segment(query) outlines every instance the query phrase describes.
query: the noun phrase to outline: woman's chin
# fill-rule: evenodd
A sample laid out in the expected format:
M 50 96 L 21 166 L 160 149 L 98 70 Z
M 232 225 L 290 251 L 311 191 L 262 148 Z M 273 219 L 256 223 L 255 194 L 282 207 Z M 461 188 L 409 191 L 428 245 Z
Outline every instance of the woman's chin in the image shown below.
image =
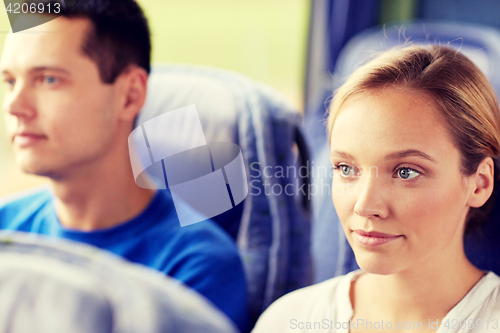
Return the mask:
M 372 254 L 367 255 L 365 254 L 359 254 L 359 255 L 355 253 L 355 257 L 358 265 L 360 269 L 367 273 L 381 275 L 388 275 L 396 273 L 399 269 L 398 265 L 394 261 L 390 260 L 386 257 L 380 256 L 380 258 L 376 258 L 376 255 Z

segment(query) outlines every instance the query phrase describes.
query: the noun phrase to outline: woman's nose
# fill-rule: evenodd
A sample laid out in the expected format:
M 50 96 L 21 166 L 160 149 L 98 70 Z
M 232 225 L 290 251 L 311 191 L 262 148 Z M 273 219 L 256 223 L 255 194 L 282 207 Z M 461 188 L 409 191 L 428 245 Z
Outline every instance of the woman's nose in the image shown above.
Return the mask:
M 384 185 L 381 180 L 377 175 L 367 175 L 362 182 L 358 183 L 355 189 L 355 195 L 357 195 L 357 200 L 353 211 L 358 215 L 367 218 L 377 218 L 384 219 L 387 217 L 389 210 L 385 200 L 384 189 Z

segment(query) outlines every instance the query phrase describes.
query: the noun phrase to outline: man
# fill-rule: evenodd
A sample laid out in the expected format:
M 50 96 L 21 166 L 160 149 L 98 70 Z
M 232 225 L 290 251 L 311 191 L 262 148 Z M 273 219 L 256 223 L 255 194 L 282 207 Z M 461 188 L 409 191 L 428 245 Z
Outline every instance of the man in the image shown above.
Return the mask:
M 33 232 L 87 243 L 113 252 L 130 260 L 159 270 L 183 282 L 205 296 L 231 318 L 243 332 L 247 329 L 247 313 L 245 280 L 242 265 L 234 244 L 222 230 L 211 221 L 207 221 L 181 228 L 168 191 L 153 191 L 140 188 L 135 184 L 130 163 L 127 138 L 134 126 L 134 120 L 144 104 L 150 67 L 150 41 L 148 25 L 139 6 L 132 0 L 81 0 L 74 9 L 62 16 L 27 31 L 8 35 L 0 64 L 0 68 L 7 90 L 3 105 L 7 130 L 18 164 L 24 172 L 49 177 L 50 189 L 43 189 L 0 205 L 0 229 Z

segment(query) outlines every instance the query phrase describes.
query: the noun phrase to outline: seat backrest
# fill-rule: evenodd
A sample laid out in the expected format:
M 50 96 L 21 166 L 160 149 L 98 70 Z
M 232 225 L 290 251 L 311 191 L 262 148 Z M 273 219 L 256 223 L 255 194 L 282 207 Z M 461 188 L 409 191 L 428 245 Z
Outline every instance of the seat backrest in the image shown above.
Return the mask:
M 227 317 L 207 301 L 175 280 L 143 266 L 130 263 L 110 253 L 88 245 L 57 239 L 51 239 L 32 234 L 1 232 L 0 237 L 0 331 L 15 333 L 33 332 L 46 333 L 137 333 L 174 333 L 190 332 L 234 333 L 238 330 Z
M 416 44 L 437 44 L 446 45 L 458 49 L 472 60 L 486 75 L 498 94 L 500 90 L 500 32 L 494 28 L 468 24 L 446 23 L 403 23 L 392 26 L 371 28 L 353 37 L 345 46 L 339 56 L 332 82 L 332 92 L 340 87 L 354 70 L 382 51 L 409 43 Z M 313 261 L 315 269 L 315 283 L 332 277 L 343 274 L 358 268 L 352 251 L 342 230 L 331 199 L 331 193 L 325 193 L 313 198 L 314 207 L 312 237 Z M 500 258 L 497 254 L 500 250 L 500 199 L 497 195 L 493 215 L 483 228 L 465 238 L 466 253 L 473 264 L 482 269 L 500 273 Z M 313 154 L 316 166 L 331 166 L 326 136 L 322 135 L 311 138 L 315 141 Z M 313 177 L 313 183 L 320 187 L 324 184 L 331 184 L 331 172 L 326 176 Z M 310 126 L 308 132 L 317 133 L 320 122 L 316 119 L 307 121 Z
M 190 105 L 195 105 L 208 147 L 217 142 L 228 142 L 238 145 L 241 149 L 248 181 L 249 193 L 243 201 L 224 213 L 213 217 L 237 242 L 244 265 L 249 289 L 251 318 L 255 320 L 266 307 L 283 294 L 311 283 L 311 276 L 309 246 L 310 242 L 310 224 L 308 192 L 308 177 L 300 177 L 294 173 L 300 166 L 308 164 L 308 151 L 303 139 L 300 127 L 302 116 L 276 92 L 270 88 L 238 74 L 219 69 L 184 65 L 164 65 L 154 67 L 149 80 L 147 101 L 137 121 L 137 126 L 162 114 Z M 179 132 L 189 133 L 190 124 L 180 124 Z M 303 184 L 302 191 L 297 190 Z

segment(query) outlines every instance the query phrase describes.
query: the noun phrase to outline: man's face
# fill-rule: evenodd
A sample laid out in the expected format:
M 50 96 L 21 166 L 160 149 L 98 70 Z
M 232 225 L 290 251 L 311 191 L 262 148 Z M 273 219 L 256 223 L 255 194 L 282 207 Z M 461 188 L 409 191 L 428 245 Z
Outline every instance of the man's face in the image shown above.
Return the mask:
M 115 85 L 108 85 L 101 82 L 97 65 L 82 52 L 82 45 L 87 33 L 91 27 L 90 21 L 83 19 L 69 19 L 60 17 L 42 25 L 7 37 L 0 65 L 0 71 L 7 88 L 3 107 L 8 136 L 12 143 L 18 165 L 26 172 L 56 178 L 63 178 L 77 166 L 97 164 L 107 155 L 113 142 L 113 134 L 116 129 L 116 108 L 118 99 Z

